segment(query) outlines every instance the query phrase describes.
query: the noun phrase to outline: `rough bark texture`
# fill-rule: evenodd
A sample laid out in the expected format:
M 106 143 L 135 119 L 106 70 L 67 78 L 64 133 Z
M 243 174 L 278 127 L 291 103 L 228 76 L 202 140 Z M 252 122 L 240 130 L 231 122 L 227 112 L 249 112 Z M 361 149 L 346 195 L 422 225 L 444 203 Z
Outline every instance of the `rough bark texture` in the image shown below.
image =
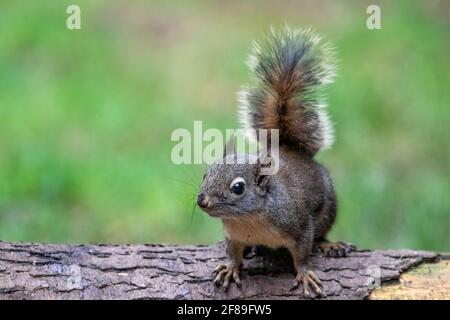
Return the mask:
M 303 299 L 301 287 L 294 291 L 288 291 L 293 278 L 290 256 L 285 251 L 255 250 L 247 253 L 242 274 L 242 289 L 238 289 L 233 283 L 227 293 L 213 286 L 211 272 L 218 264 L 227 262 L 223 244 L 211 246 L 127 245 L 81 245 L 12 243 L 0 242 L 0 299 L 256 299 L 260 298 L 285 299 Z M 326 299 L 366 299 L 377 284 L 397 280 L 403 272 L 424 262 L 434 262 L 440 259 L 437 253 L 406 250 L 396 250 L 376 251 L 358 250 L 343 258 L 312 256 L 311 263 L 322 283 Z

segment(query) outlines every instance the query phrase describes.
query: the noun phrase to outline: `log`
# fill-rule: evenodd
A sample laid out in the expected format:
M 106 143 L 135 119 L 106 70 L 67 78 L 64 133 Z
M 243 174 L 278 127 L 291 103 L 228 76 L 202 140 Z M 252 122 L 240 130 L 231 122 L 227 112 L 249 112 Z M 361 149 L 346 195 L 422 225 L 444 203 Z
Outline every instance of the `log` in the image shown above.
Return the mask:
M 302 289 L 288 291 L 293 278 L 292 261 L 286 250 L 253 249 L 246 252 L 242 274 L 242 289 L 237 288 L 233 283 L 227 293 L 213 285 L 211 271 L 220 263 L 226 263 L 227 259 L 223 243 L 209 246 L 147 244 L 143 245 L 80 245 L 16 243 L 0 242 L 0 299 L 303 299 Z M 392 284 L 399 285 L 403 273 L 412 268 L 420 266 L 440 266 L 440 276 L 434 276 L 430 271 L 423 274 L 434 279 L 434 292 L 425 292 L 427 287 L 420 287 L 421 298 L 449 298 L 449 271 L 448 256 L 432 252 L 408 250 L 386 250 L 372 251 L 359 249 L 342 258 L 326 257 L 314 254 L 311 258 L 311 264 L 323 284 L 324 299 L 414 298 L 409 289 L 415 290 L 410 278 L 402 282 L 409 285 L 396 290 Z M 397 290 L 406 290 L 410 294 L 396 295 Z M 417 281 L 416 273 L 412 280 Z

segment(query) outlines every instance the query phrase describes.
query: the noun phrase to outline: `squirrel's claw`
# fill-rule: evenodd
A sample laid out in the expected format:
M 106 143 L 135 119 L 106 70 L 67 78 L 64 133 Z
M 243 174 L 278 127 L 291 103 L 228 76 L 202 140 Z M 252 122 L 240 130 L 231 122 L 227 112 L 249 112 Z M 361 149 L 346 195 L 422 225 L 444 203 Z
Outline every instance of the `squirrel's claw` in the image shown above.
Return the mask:
M 308 297 L 312 297 L 311 292 L 311 291 L 315 293 L 315 295 L 320 296 L 322 296 L 322 292 L 321 288 L 322 284 L 319 278 L 311 271 L 306 271 L 306 273 L 302 272 L 299 272 L 294 280 L 290 289 L 291 291 L 297 288 L 302 282 L 304 296 Z
M 214 269 L 213 274 L 214 275 L 216 275 L 214 282 L 215 286 L 219 286 L 221 283 L 224 290 L 225 291 L 227 291 L 232 280 L 236 283 L 237 287 L 241 288 L 241 282 L 239 274 L 240 273 L 240 269 L 239 267 L 223 265 L 220 265 Z
M 211 275 L 212 273 L 212 276 L 216 275 L 221 271 L 227 267 L 226 265 L 222 264 L 218 266 L 212 271 Z

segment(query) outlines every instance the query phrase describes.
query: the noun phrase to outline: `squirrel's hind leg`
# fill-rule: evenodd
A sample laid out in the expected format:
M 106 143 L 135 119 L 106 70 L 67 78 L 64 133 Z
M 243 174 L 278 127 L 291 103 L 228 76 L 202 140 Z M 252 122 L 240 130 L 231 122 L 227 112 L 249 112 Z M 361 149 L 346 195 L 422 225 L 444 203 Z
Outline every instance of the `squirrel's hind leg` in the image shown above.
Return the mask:
M 344 257 L 350 252 L 356 250 L 355 246 L 349 243 L 343 242 L 331 242 L 325 239 L 321 239 L 316 241 L 314 247 L 314 251 L 319 252 L 326 256 L 333 257 Z

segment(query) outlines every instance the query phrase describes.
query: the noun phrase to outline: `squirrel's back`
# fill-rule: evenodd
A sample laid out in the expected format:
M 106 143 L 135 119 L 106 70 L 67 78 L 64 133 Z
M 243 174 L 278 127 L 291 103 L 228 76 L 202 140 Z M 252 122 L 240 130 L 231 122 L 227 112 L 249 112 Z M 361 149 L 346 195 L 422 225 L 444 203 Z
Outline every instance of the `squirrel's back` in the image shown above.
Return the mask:
M 333 141 L 333 135 L 332 128 L 325 110 L 326 104 L 321 95 L 322 88 L 333 80 L 335 69 L 330 48 L 327 44 L 320 44 L 320 37 L 307 30 L 293 30 L 286 27 L 280 31 L 271 30 L 264 42 L 255 44 L 249 60 L 249 64 L 254 77 L 252 85 L 243 88 L 239 94 L 241 121 L 246 128 L 261 129 L 279 129 L 279 139 L 280 145 L 286 145 L 313 156 L 320 150 L 329 147 Z

